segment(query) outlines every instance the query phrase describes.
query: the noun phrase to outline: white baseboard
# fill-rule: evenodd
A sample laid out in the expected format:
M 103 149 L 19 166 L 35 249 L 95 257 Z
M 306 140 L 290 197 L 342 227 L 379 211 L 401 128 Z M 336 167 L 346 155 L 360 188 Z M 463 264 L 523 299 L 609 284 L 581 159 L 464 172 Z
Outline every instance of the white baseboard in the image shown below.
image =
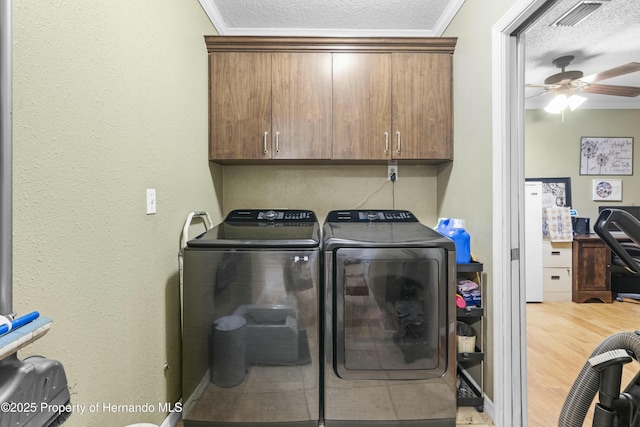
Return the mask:
M 484 411 L 489 418 L 495 423 L 495 410 L 493 402 L 488 398 L 485 393 L 484 398 Z M 165 426 L 160 426 L 163 427 Z
M 189 410 L 192 405 L 197 401 L 204 392 L 209 383 L 210 376 L 210 372 L 208 369 L 205 374 L 196 388 L 189 398 L 184 403 L 181 398 L 179 402 L 181 404 L 182 412 L 174 412 L 170 413 L 164 421 L 159 427 L 176 427 L 178 423 L 182 417 L 182 413 Z
M 159 427 L 176 427 L 182 416 L 182 412 L 172 412 L 168 414 L 168 415 Z M 181 405 L 182 400 L 179 400 L 177 403 Z

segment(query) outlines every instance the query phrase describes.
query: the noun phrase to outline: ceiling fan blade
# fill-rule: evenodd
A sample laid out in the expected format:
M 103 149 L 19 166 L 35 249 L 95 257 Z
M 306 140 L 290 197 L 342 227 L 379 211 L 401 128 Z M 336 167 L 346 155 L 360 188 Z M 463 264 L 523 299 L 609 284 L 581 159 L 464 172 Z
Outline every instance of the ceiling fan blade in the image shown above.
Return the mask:
M 553 92 L 546 91 L 544 92 L 539 93 L 526 97 L 525 96 L 525 100 L 528 100 L 534 98 L 551 94 Z
M 608 85 L 592 84 L 585 88 L 583 92 L 607 95 L 621 96 L 630 97 L 635 97 L 640 95 L 640 87 L 626 86 Z
M 528 88 L 543 88 L 548 90 L 553 89 L 559 88 L 562 85 L 554 84 L 525 84 L 525 87 Z
M 590 83 L 607 79 L 631 73 L 635 72 L 640 71 L 640 63 L 636 62 L 632 62 L 627 64 L 620 66 L 584 77 L 580 78 L 579 80 L 586 83 Z

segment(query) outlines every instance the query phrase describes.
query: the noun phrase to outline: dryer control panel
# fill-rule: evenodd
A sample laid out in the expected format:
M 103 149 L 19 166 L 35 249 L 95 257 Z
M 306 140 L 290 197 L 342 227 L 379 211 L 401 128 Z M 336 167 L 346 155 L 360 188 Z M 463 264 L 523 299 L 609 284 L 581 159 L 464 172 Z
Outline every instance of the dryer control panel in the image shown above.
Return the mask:
M 344 211 L 331 211 L 327 216 L 326 222 L 418 222 L 417 218 L 409 211 L 403 210 L 348 210 Z
M 316 217 L 314 211 L 304 210 L 234 210 L 229 213 L 224 221 L 227 223 L 244 224 L 272 222 L 283 223 L 311 223 L 316 222 Z

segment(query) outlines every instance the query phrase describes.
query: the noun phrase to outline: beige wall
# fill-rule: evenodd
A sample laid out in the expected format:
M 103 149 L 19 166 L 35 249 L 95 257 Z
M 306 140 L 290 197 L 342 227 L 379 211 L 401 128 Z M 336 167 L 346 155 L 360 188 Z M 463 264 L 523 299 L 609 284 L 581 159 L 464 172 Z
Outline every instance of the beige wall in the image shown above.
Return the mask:
M 189 211 L 203 208 L 220 218 L 221 170 L 207 163 L 207 56 L 203 35 L 216 32 L 197 1 L 147 0 L 82 1 L 70 2 L 23 0 L 13 2 L 14 154 L 14 309 L 21 314 L 34 310 L 55 320 L 51 332 L 18 355 L 22 358 L 34 353 L 62 361 L 71 387 L 72 403 L 88 405 L 96 403 L 122 404 L 176 402 L 180 397 L 180 372 L 178 260 L 180 230 Z M 74 414 L 64 426 L 75 427 L 119 426 L 145 421 L 159 424 L 167 415 L 156 411 L 148 414 L 100 413 Z M 145 215 L 145 188 L 157 189 L 157 215 Z
M 484 301 L 486 309 L 485 325 L 487 332 L 484 384 L 486 393 L 492 400 L 494 395 L 493 368 L 494 355 L 491 350 L 493 346 L 492 261 L 493 242 L 492 155 L 492 27 L 515 4 L 516 0 L 499 0 L 487 2 L 466 1 L 461 9 L 443 35 L 458 37 L 454 61 L 454 126 L 455 142 L 453 163 L 439 168 L 438 177 L 438 217 L 460 217 L 466 220 L 465 226 L 471 237 L 471 252 L 479 261 L 484 263 L 485 281 Z
M 398 179 L 394 184 L 387 180 L 387 165 L 370 165 L 304 166 L 224 166 L 224 195 L 223 204 L 225 211 L 241 208 L 289 208 L 310 209 L 314 211 L 322 222 L 329 211 L 337 209 L 406 209 L 411 211 L 425 224 L 435 226 L 437 222 L 436 189 L 436 167 L 420 165 L 400 165 L 398 169 Z
M 40 354 L 63 361 L 76 403 L 88 405 L 98 402 L 121 404 L 176 401 L 180 395 L 177 257 L 181 227 L 189 210 L 207 209 L 218 223 L 225 212 L 237 207 L 302 207 L 314 209 L 321 218 L 331 209 L 352 207 L 367 199 L 362 207 L 410 209 L 428 226 L 442 216 L 466 218 L 474 255 L 485 264 L 488 347 L 492 348 L 491 319 L 492 208 L 491 181 L 491 27 L 517 1 L 466 2 L 444 35 L 459 37 L 454 60 L 454 90 L 455 162 L 445 166 L 400 166 L 397 184 L 385 182 L 386 166 L 219 166 L 207 163 L 207 61 L 203 35 L 216 33 L 197 2 L 156 1 L 66 2 L 23 0 L 14 2 L 14 309 L 21 313 L 36 309 L 55 320 L 52 331 L 20 355 Z M 115 426 L 144 421 L 159 423 L 166 414 L 75 413 L 65 425 L 70 427 Z M 146 216 L 144 198 L 146 188 L 157 189 L 158 214 Z M 489 397 L 493 396 L 492 356 L 489 351 L 485 384 Z
M 525 116 L 525 176 L 534 178 L 547 177 L 571 177 L 572 207 L 578 211 L 579 216 L 591 218 L 591 228 L 598 215 L 598 206 L 609 205 L 640 205 L 640 175 L 637 170 L 640 165 L 640 151 L 635 147 L 640 139 L 640 110 L 603 110 L 580 109 L 566 113 L 563 122 L 561 116 L 547 113 L 543 110 L 527 110 Z M 634 137 L 634 176 L 580 176 L 580 155 L 581 139 L 584 136 Z M 605 202 L 592 200 L 592 180 L 600 178 L 622 179 L 622 202 Z

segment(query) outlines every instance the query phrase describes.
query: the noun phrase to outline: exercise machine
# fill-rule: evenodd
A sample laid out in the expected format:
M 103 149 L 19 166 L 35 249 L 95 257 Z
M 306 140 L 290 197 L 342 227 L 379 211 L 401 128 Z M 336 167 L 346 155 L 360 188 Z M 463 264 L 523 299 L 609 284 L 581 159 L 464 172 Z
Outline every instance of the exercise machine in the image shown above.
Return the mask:
M 576 379 L 563 406 L 558 423 L 558 427 L 582 427 L 587 413 L 597 393 L 598 399 L 594 410 L 593 427 L 640 427 L 640 373 L 621 391 L 623 365 L 638 359 L 640 355 L 640 331 L 617 333 L 606 338 L 593 352 Z M 613 209 L 606 209 L 601 211 L 594 227 L 595 231 L 609 247 L 631 275 L 640 275 L 640 263 L 632 254 L 635 246 L 640 246 L 640 221 L 623 210 Z M 611 228 L 612 223 L 619 229 L 622 235 L 612 235 Z M 625 242 L 629 240 L 634 243 L 620 243 L 623 236 Z

